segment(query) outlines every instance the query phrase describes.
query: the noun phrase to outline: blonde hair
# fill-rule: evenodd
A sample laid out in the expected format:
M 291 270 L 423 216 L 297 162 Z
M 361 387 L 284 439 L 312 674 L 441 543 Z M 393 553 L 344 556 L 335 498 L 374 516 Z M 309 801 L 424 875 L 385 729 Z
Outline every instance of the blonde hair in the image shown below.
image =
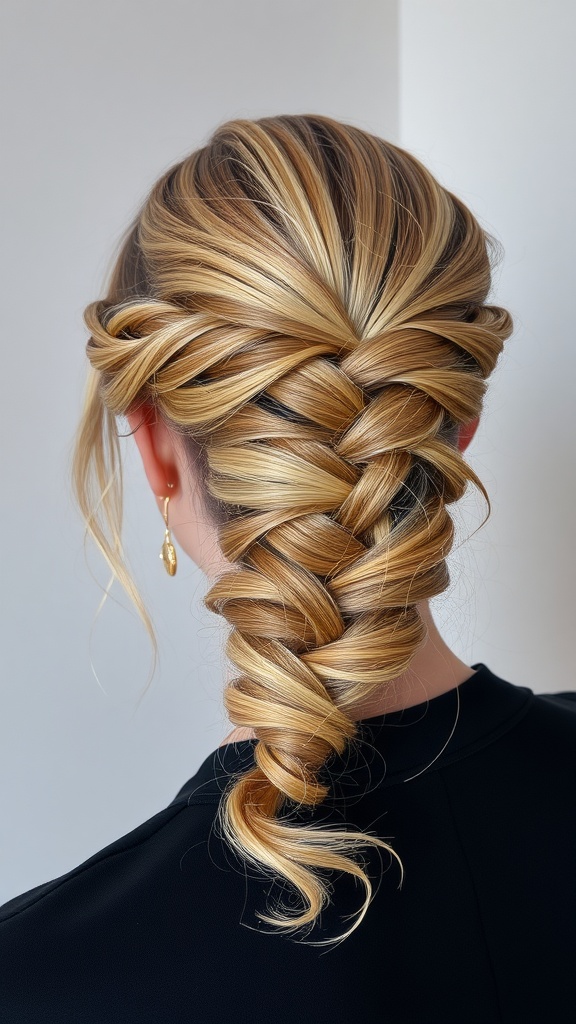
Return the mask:
M 358 734 L 353 710 L 406 670 L 426 635 L 417 604 L 442 592 L 449 583 L 446 561 L 455 530 L 447 506 L 461 497 L 470 481 L 488 495 L 456 446 L 458 428 L 480 414 L 486 383 L 512 327 L 508 312 L 488 303 L 492 242 L 466 207 L 407 152 L 360 129 L 310 114 L 231 121 L 218 129 L 208 144 L 169 169 L 155 184 L 124 240 L 104 299 L 86 307 L 90 376 L 74 454 L 74 489 L 88 527 L 116 574 L 136 602 L 154 640 L 150 621 L 121 558 L 121 468 L 115 418 L 146 403 L 189 441 L 191 460 L 201 454 L 207 500 L 217 522 L 221 550 L 234 567 L 212 586 L 205 602 L 232 625 L 226 651 L 240 674 L 225 690 L 224 701 L 231 723 L 255 730 L 254 767 L 231 780 L 218 809 L 224 837 L 245 862 L 292 885 L 304 903 L 297 913 L 282 905 L 274 916 L 257 915 L 286 934 L 310 930 L 329 899 L 323 870 L 348 873 L 365 885 L 365 900 L 345 938 L 361 923 L 373 896 L 370 878 L 353 854 L 363 846 L 379 847 L 403 864 L 389 843 L 373 834 L 295 823 L 291 810 L 320 805 L 330 792 L 318 775 L 332 753 L 341 755 Z

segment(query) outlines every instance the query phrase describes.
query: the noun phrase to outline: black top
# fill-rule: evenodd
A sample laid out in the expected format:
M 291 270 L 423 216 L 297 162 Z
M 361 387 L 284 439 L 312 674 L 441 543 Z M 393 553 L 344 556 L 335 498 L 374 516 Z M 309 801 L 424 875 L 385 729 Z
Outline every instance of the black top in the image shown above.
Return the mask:
M 225 745 L 209 755 L 169 806 L 68 873 L 9 901 L 0 910 L 0 1022 L 10 1024 L 222 1024 L 227 1021 L 302 1024 L 448 1024 L 572 1024 L 576 1019 L 575 975 L 576 945 L 575 855 L 576 851 L 576 691 L 544 696 L 505 681 L 480 664 L 475 675 L 456 688 L 414 707 L 361 721 L 362 743 L 327 765 L 334 792 L 307 820 L 349 825 L 390 840 L 404 862 L 405 880 L 400 890 L 398 862 L 366 846 L 362 852 L 377 893 L 362 923 L 347 940 L 333 947 L 312 947 L 275 933 L 254 914 L 270 912 L 283 891 L 235 858 L 212 828 L 220 795 L 230 774 L 252 766 L 255 739 Z M 314 941 L 345 931 L 365 892 L 348 876 L 334 878 L 332 905 L 306 939 Z

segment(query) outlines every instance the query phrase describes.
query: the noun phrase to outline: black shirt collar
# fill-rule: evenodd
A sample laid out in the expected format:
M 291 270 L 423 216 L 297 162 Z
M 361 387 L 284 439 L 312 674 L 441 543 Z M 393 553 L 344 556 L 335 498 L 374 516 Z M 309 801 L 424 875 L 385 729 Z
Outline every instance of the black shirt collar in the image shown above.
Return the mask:
M 320 773 L 323 781 L 330 781 L 338 792 L 353 791 L 360 796 L 375 787 L 407 782 L 463 757 L 488 744 L 512 727 L 527 711 L 534 698 L 532 690 L 509 683 L 492 673 L 485 664 L 472 665 L 476 673 L 458 686 L 425 702 L 401 710 L 363 719 L 358 722 L 358 734 L 342 756 L 332 755 Z M 226 744 L 209 754 L 195 774 L 179 791 L 173 802 L 216 803 L 233 778 L 254 766 L 253 750 L 258 740 L 252 739 Z

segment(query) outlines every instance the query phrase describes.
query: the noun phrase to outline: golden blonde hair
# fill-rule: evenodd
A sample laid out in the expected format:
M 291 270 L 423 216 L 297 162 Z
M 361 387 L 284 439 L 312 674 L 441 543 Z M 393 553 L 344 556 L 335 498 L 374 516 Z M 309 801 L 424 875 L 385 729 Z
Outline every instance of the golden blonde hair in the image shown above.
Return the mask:
M 453 522 L 447 508 L 472 482 L 488 496 L 456 446 L 458 428 L 480 414 L 487 379 L 512 328 L 508 312 L 489 303 L 491 241 L 468 210 L 409 153 L 361 130 L 318 115 L 229 121 L 217 130 L 207 145 L 169 169 L 155 184 L 124 240 L 104 299 L 86 307 L 90 377 L 74 455 L 74 488 L 90 532 L 152 628 L 121 557 L 121 470 L 115 418 L 146 403 L 189 441 L 191 458 L 202 454 L 206 499 L 217 523 L 222 552 L 235 567 L 212 586 L 205 602 L 232 626 L 226 651 L 240 674 L 224 691 L 230 721 L 255 730 L 254 767 L 229 782 L 218 812 L 225 839 L 246 862 L 291 884 L 304 901 L 299 913 L 281 905 L 276 916 L 257 915 L 287 934 L 312 928 L 329 897 L 323 870 L 352 874 L 365 886 L 365 900 L 345 938 L 361 923 L 372 897 L 371 878 L 352 855 L 363 846 L 381 847 L 402 863 L 390 844 L 373 834 L 294 823 L 293 809 L 321 805 L 330 791 L 318 776 L 331 754 L 342 754 L 358 733 L 353 710 L 406 670 L 426 634 L 417 604 L 443 591 L 448 583 L 446 557 L 453 542 Z

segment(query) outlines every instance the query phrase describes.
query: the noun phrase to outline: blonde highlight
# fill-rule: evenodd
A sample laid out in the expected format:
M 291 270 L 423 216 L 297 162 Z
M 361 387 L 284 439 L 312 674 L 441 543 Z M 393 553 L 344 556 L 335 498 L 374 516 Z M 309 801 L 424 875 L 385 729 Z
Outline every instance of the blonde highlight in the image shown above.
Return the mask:
M 356 854 L 364 847 L 383 850 L 404 869 L 390 842 L 369 833 L 294 823 L 293 811 L 318 807 L 329 797 L 330 786 L 320 778 L 325 764 L 358 738 L 354 710 L 407 668 L 426 635 L 417 604 L 442 592 L 449 583 L 446 561 L 455 533 L 448 507 L 473 483 L 489 500 L 482 484 L 455 446 L 455 432 L 480 414 L 487 382 L 513 325 L 506 310 L 489 304 L 491 241 L 465 206 L 407 152 L 354 127 L 312 114 L 227 122 L 217 130 L 208 144 L 168 170 L 156 183 L 125 239 L 105 297 L 85 309 L 91 376 L 74 455 L 73 480 L 88 530 L 137 606 L 153 639 L 152 625 L 122 562 L 119 456 L 114 418 L 147 403 L 192 445 L 201 445 L 206 493 L 218 522 L 220 548 L 235 568 L 214 582 L 205 603 L 231 625 L 226 653 L 239 672 L 223 696 L 232 723 L 255 730 L 254 767 L 228 784 L 218 811 L 223 837 L 245 862 L 292 885 L 304 905 L 298 913 L 285 906 L 259 918 L 287 935 L 313 928 L 329 898 L 325 871 L 344 872 L 362 883 L 366 896 L 352 926 L 339 936 L 310 944 L 327 945 L 346 939 L 363 920 L 372 898 L 372 881 Z

